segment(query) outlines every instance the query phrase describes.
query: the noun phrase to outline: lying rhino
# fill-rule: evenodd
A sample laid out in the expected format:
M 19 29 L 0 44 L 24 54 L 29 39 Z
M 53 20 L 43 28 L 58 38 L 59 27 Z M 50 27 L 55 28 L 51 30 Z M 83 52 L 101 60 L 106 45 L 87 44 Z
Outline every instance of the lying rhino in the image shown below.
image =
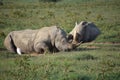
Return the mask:
M 83 43 L 90 42 L 96 39 L 96 37 L 100 34 L 100 30 L 97 28 L 95 24 L 91 22 L 81 21 L 78 25 L 77 22 L 73 30 L 69 33 L 68 38 L 69 39 L 73 39 L 74 44 L 75 43 L 78 43 L 82 41 Z
M 6 48 L 12 52 L 19 53 L 17 54 L 26 53 L 33 53 L 31 52 L 35 53 L 33 52 L 38 53 L 43 53 L 47 50 L 51 52 L 55 52 L 62 51 L 70 50 L 80 45 L 81 44 L 72 44 L 72 43 L 68 41 L 67 37 L 66 32 L 59 27 L 55 26 L 50 26 L 52 27 L 44 27 L 40 29 L 36 30 L 28 30 L 14 31 L 10 32 L 5 39 L 4 44 Z

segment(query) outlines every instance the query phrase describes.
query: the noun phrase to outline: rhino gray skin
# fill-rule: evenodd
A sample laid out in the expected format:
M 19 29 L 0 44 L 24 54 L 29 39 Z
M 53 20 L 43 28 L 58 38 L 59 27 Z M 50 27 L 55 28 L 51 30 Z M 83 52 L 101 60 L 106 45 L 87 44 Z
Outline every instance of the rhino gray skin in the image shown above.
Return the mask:
M 67 36 L 65 31 L 60 28 L 56 26 L 52 26 L 50 27 L 44 27 L 40 29 L 36 30 L 28 30 L 14 31 L 10 32 L 5 39 L 4 42 L 5 47 L 12 52 L 19 53 L 29 53 L 34 52 L 39 53 L 43 53 L 47 50 L 49 50 L 51 52 L 63 51 L 70 50 L 78 46 L 74 44 L 68 42 Z M 17 51 L 18 50 L 20 51 Z
M 97 28 L 95 24 L 91 22 L 81 21 L 78 25 L 76 22 L 76 24 L 72 31 L 69 33 L 68 38 L 69 39 L 73 39 L 74 44 L 75 43 L 78 43 L 82 41 L 82 43 L 90 42 L 96 39 L 99 34 L 101 33 L 99 29 Z

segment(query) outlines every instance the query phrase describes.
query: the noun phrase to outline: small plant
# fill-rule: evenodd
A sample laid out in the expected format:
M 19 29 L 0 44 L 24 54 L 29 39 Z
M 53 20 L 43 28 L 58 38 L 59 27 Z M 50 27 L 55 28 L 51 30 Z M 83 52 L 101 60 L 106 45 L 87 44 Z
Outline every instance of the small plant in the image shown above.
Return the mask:
M 5 37 L 6 36 L 4 32 L 2 31 L 0 31 L 0 37 Z
M 104 19 L 102 15 L 100 14 L 96 16 L 96 20 L 103 20 Z
M 86 13 L 87 16 L 91 14 L 93 12 L 89 11 L 87 12 Z
M 51 17 L 55 17 L 55 15 L 53 11 L 48 11 L 48 16 Z
M 16 17 L 26 17 L 26 16 L 25 12 L 24 12 L 20 10 L 17 10 L 13 12 L 13 15 Z

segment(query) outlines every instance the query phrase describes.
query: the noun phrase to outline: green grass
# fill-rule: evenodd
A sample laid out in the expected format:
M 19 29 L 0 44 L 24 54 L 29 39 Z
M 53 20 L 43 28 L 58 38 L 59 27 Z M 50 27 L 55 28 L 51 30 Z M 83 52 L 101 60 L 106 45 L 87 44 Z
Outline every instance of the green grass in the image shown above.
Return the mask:
M 17 54 L 9 53 L 11 52 L 6 52 L 6 50 L 2 50 L 0 56 L 0 79 L 5 80 L 46 80 L 57 80 L 55 79 L 62 80 L 119 80 L 120 78 L 120 62 L 119 64 L 120 56 L 120 45 L 116 45 L 108 44 L 105 45 L 101 44 L 82 44 L 81 47 L 79 51 L 63 52 L 61 52 L 53 54 L 47 54 L 34 57 L 25 55 L 19 56 Z M 96 48 L 93 48 L 94 47 Z
M 62 0 L 56 3 L 50 2 L 51 3 L 46 3 L 40 2 L 37 0 L 3 0 L 4 5 L 2 7 L 0 4 L 0 80 L 57 80 L 110 80 L 119 80 L 120 78 L 120 43 L 119 45 L 120 39 L 120 13 L 120 4 L 119 6 L 120 1 L 118 0 Z M 101 35 L 95 40 L 95 42 L 99 42 L 102 44 L 82 44 L 75 52 L 74 50 L 70 52 L 61 52 L 53 54 L 47 54 L 35 57 L 29 56 L 24 55 L 20 56 L 16 54 L 8 52 L 3 45 L 3 43 L 5 36 L 6 35 L 10 32 L 14 30 L 21 30 L 30 28 L 31 29 L 37 29 L 46 26 L 56 25 L 60 25 L 66 32 L 70 32 L 73 28 L 75 25 L 76 20 L 78 22 L 83 21 L 81 20 L 91 21 L 95 23 L 101 31 Z M 104 41 L 106 43 L 111 42 L 117 43 L 118 41 L 118 44 L 103 44 Z
M 46 26 L 56 25 L 60 25 L 65 31 L 70 32 L 73 28 L 75 26 L 75 22 L 77 21 L 79 22 L 83 20 L 94 22 L 98 27 L 101 31 L 101 35 L 94 41 L 99 42 L 120 42 L 120 19 L 119 21 L 120 15 L 119 16 L 120 10 L 120 4 L 119 6 L 120 1 L 118 0 L 77 0 L 62 0 L 56 3 L 51 2 L 49 3 L 44 3 L 40 2 L 37 0 L 25 0 L 27 1 L 21 0 L 4 0 L 4 5 L 2 6 L 0 6 L 0 30 L 4 32 L 6 35 L 11 31 L 16 30 L 20 30 L 28 28 L 35 29 L 37 29 Z

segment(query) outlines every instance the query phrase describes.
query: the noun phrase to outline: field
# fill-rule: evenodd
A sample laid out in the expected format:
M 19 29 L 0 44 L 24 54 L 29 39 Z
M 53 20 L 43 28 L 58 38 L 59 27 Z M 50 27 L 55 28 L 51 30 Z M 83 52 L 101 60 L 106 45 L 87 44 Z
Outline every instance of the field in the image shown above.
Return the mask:
M 61 0 L 57 2 L 42 2 L 39 0 L 3 0 L 3 5 L 0 5 L 0 80 L 120 80 L 120 25 L 120 4 L 119 6 L 120 1 L 118 0 Z M 75 25 L 76 20 L 77 22 L 84 21 L 82 20 L 94 22 L 98 27 L 101 31 L 101 34 L 94 42 L 90 43 L 83 44 L 77 49 L 70 52 L 61 52 L 52 54 L 46 53 L 45 55 L 33 56 L 24 55 L 20 56 L 11 52 L 7 51 L 3 45 L 3 42 L 6 35 L 10 32 L 14 30 L 32 29 L 36 29 L 47 26 L 58 25 L 62 27 L 65 31 L 69 33 Z

